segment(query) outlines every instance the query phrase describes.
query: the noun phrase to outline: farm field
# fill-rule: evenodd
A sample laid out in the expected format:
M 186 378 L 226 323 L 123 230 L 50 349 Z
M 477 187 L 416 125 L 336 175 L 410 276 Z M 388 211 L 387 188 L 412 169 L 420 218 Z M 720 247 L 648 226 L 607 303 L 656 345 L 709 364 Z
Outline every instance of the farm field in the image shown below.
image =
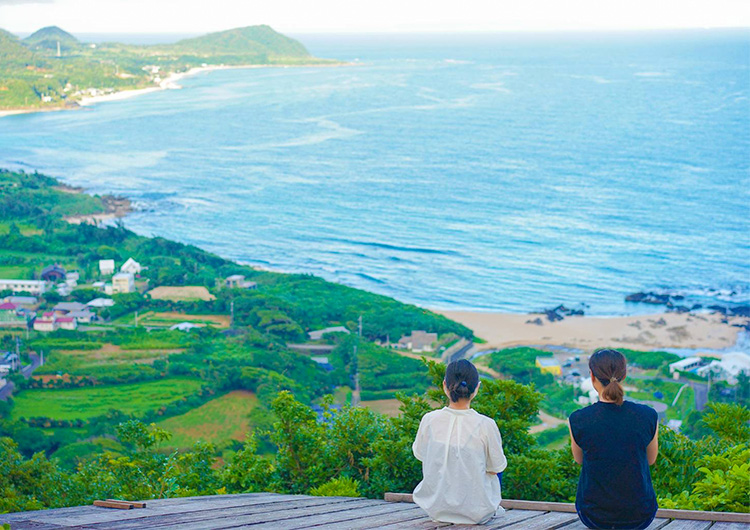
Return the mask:
M 138 320 L 139 324 L 144 326 L 167 327 L 183 322 L 189 322 L 197 325 L 208 326 L 219 328 L 228 328 L 230 324 L 230 317 L 227 315 L 194 315 L 175 312 L 148 312 L 140 316 Z
M 248 415 L 258 404 L 258 400 L 254 393 L 248 391 L 236 390 L 208 402 L 184 414 L 161 421 L 157 425 L 173 434 L 172 439 L 164 445 L 179 448 L 189 447 L 199 440 L 213 443 L 219 445 L 230 440 L 243 441 L 250 430 Z
M 89 375 L 93 371 L 107 366 L 127 364 L 152 364 L 155 360 L 166 357 L 170 354 L 178 353 L 184 350 L 178 348 L 170 349 L 125 349 L 120 346 L 106 343 L 97 349 L 55 349 L 47 356 L 45 365 L 34 373 L 39 375 L 57 373 L 63 373 L 81 376 Z
M 361 401 L 361 406 L 384 415 L 392 417 L 395 417 L 399 415 L 399 408 L 401 404 L 400 400 L 393 398 L 395 399 L 383 399 L 377 400 Z
M 170 378 L 161 380 L 141 383 L 86 388 L 64 389 L 29 389 L 18 394 L 14 399 L 14 405 L 10 418 L 17 421 L 21 418 L 46 417 L 57 420 L 71 420 L 80 419 L 84 420 L 104 414 L 113 409 L 138 416 L 188 396 L 199 390 L 203 383 L 198 379 L 178 378 Z
M 184 301 L 192 301 L 201 300 L 206 301 L 215 299 L 215 296 L 210 293 L 206 287 L 200 286 L 185 286 L 181 287 L 175 286 L 161 286 L 152 290 L 148 293 L 152 299 L 159 300 Z

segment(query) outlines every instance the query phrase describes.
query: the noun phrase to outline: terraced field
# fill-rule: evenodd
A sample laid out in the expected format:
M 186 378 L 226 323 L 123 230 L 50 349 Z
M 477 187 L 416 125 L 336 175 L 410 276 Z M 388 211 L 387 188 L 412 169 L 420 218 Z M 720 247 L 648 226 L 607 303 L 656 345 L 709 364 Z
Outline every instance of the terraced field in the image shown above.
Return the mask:
M 198 440 L 210 442 L 219 445 L 230 440 L 244 441 L 250 427 L 248 415 L 258 404 L 257 398 L 252 392 L 237 390 L 214 399 L 184 414 L 161 421 L 158 426 L 172 433 L 173 437 L 167 445 L 177 448 L 190 447 Z

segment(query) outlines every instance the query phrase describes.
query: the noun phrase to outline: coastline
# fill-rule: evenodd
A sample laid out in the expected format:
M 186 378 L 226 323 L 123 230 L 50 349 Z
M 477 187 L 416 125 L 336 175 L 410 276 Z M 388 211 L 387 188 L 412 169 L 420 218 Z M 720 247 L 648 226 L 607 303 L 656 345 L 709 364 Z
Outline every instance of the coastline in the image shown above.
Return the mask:
M 324 68 L 350 66 L 357 66 L 356 63 L 343 63 L 299 64 L 300 65 L 269 64 L 237 65 L 211 65 L 196 67 L 184 72 L 175 72 L 171 74 L 157 85 L 143 88 L 122 90 L 107 94 L 95 96 L 84 96 L 78 101 L 59 106 L 43 108 L 27 108 L 0 110 L 0 118 L 14 115 L 72 110 L 76 110 L 100 103 L 128 99 L 146 94 L 164 90 L 181 89 L 182 87 L 177 82 L 182 79 L 206 72 L 218 70 L 268 68 L 304 68 L 317 67 Z
M 732 325 L 745 323 L 746 319 L 742 317 L 727 317 L 714 313 L 663 313 L 643 315 L 604 317 L 598 316 L 570 316 L 560 321 L 550 322 L 543 315 L 442 310 L 434 310 L 439 314 L 463 324 L 487 343 L 481 345 L 481 350 L 506 348 L 520 346 L 550 346 L 574 349 L 588 352 L 601 347 L 623 348 L 641 350 L 672 349 L 698 350 L 695 354 L 716 355 L 715 351 L 733 347 L 737 342 L 741 328 Z M 541 324 L 535 323 L 538 317 Z

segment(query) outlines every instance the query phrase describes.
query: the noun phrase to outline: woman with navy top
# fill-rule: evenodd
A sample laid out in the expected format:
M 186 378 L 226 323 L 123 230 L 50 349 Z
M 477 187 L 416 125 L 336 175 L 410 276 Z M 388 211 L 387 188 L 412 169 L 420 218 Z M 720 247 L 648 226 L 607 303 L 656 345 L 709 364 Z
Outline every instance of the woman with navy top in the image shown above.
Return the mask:
M 593 529 L 645 529 L 652 523 L 658 507 L 649 468 L 656 460 L 658 452 L 658 419 L 656 411 L 651 407 L 623 400 L 624 392 L 621 383 L 626 375 L 626 360 L 620 352 L 610 349 L 599 349 L 589 359 L 592 383 L 599 395 L 599 402 L 574 412 L 569 419 L 572 454 L 577 463 L 582 464 L 576 498 L 576 508 L 583 525 Z

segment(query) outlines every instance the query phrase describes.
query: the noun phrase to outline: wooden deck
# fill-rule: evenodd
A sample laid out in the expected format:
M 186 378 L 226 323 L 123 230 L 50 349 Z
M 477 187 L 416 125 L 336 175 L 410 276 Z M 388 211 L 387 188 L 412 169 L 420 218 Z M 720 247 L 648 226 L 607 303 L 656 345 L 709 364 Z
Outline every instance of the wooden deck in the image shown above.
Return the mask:
M 521 530 L 583 530 L 583 526 L 569 504 L 504 501 L 509 509 L 483 527 L 444 524 L 432 522 L 421 509 L 412 503 L 337 497 L 320 497 L 260 493 L 186 498 L 148 501 L 144 509 L 121 510 L 88 506 L 0 515 L 0 524 L 9 522 L 12 530 L 99 529 L 123 530 L 145 528 L 177 528 L 187 530 L 241 529 L 262 529 L 285 530 L 309 528 L 342 529 L 418 529 L 423 530 L 446 527 Z M 648 530 L 750 530 L 750 514 L 719 514 L 724 521 L 658 518 Z M 405 496 L 394 500 L 409 501 Z

